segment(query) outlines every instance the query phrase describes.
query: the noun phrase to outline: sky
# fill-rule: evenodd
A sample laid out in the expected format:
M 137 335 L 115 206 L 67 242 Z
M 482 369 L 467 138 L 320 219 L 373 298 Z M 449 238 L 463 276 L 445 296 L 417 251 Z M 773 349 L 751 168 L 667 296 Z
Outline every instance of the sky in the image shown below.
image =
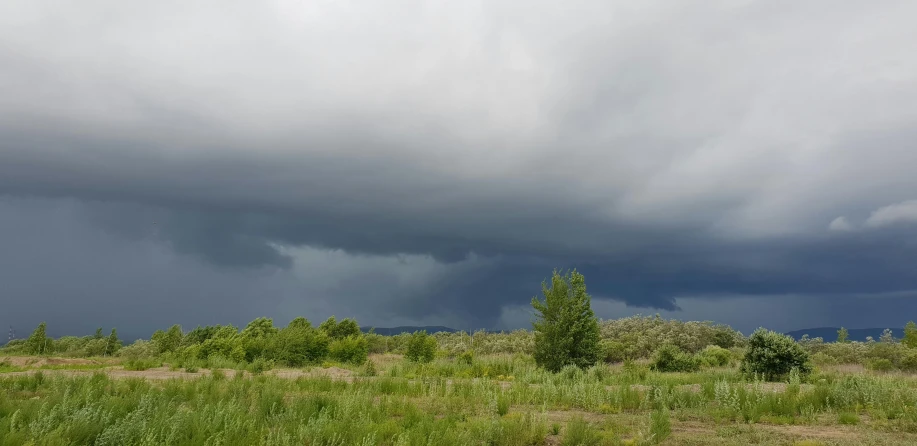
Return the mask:
M 294 318 L 356 317 L 362 326 L 443 325 L 461 329 L 530 327 L 530 302 L 555 268 L 582 271 L 598 317 L 606 319 L 642 314 L 727 323 L 747 333 L 760 326 L 784 331 L 818 326 L 899 327 L 917 316 L 917 55 L 916 2 L 886 0 L 862 2 L 758 0 L 430 1 L 161 0 L 156 2 L 11 0 L 0 2 L 0 327 L 13 326 L 22 337 L 43 320 L 52 334 L 90 334 L 99 325 L 138 337 L 167 326 L 246 322 L 263 315 L 282 325 Z

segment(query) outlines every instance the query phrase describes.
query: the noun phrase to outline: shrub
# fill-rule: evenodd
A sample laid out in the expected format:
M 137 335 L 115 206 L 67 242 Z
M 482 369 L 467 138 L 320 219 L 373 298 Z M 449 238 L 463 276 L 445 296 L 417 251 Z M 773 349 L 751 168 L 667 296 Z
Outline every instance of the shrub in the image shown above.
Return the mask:
M 131 359 L 150 358 L 157 356 L 158 352 L 157 346 L 152 342 L 140 339 L 128 346 L 122 348 L 117 352 L 117 356 L 123 357 Z
M 838 364 L 837 359 L 823 352 L 818 352 L 810 356 L 813 364 L 820 365 L 834 365 Z
M 666 344 L 659 348 L 654 355 L 651 365 L 651 369 L 660 372 L 690 372 L 699 370 L 700 366 L 700 360 L 692 355 L 684 352 L 677 346 L 670 344 Z
M 305 364 L 318 362 L 324 359 L 328 354 L 330 339 L 324 332 L 304 325 L 286 326 L 272 337 L 268 352 L 274 360 L 283 362 L 291 366 L 297 367 Z
M 901 342 L 909 348 L 917 348 L 917 325 L 914 321 L 909 321 L 904 328 L 904 335 Z
M 378 374 L 376 367 L 375 362 L 371 360 L 367 360 L 364 366 L 363 376 L 372 377 Z
M 613 363 L 622 362 L 629 357 L 626 346 L 624 343 L 614 340 L 604 339 L 600 341 L 600 348 L 603 360 L 607 363 Z
M 413 362 L 428 363 L 434 359 L 438 345 L 436 339 L 430 336 L 424 331 L 419 331 L 412 334 L 408 341 L 407 350 L 405 356 L 408 360 Z
M 724 348 L 714 345 L 710 345 L 700 352 L 699 355 L 704 364 L 711 367 L 721 367 L 729 365 L 732 358 L 732 355 L 730 351 Z
M 890 360 L 882 358 L 872 359 L 867 362 L 866 367 L 871 370 L 885 372 L 890 371 L 894 369 L 894 364 Z
M 141 358 L 137 359 L 130 359 L 124 363 L 124 369 L 131 371 L 143 371 L 147 370 L 151 368 L 158 367 L 162 365 L 162 363 L 149 358 Z
M 593 427 L 580 416 L 575 416 L 567 425 L 564 434 L 560 444 L 563 446 L 590 446 L 599 445 L 602 439 L 597 430 Z
M 356 321 L 352 319 L 346 318 L 338 322 L 334 316 L 330 316 L 326 321 L 319 325 L 319 329 L 325 332 L 331 339 L 341 339 L 352 336 L 357 336 L 361 335 L 361 331 Z
M 758 374 L 770 381 L 787 375 L 793 368 L 797 368 L 801 376 L 805 376 L 811 373 L 812 369 L 808 353 L 789 336 L 760 328 L 748 338 L 748 347 L 742 362 L 741 371 L 746 374 Z
M 248 365 L 247 370 L 251 373 L 255 375 L 263 373 L 265 371 L 269 370 L 274 367 L 272 361 L 267 360 L 263 358 L 257 358 Z
M 471 350 L 466 350 L 460 354 L 458 358 L 458 362 L 464 364 L 468 365 L 472 365 L 474 361 L 474 352 Z
M 838 423 L 846 425 L 854 425 L 859 424 L 860 419 L 856 413 L 850 412 L 841 412 L 838 416 Z
M 664 409 L 655 411 L 651 414 L 650 425 L 650 430 L 652 442 L 657 444 L 663 441 L 671 435 L 671 426 L 668 411 Z
M 542 284 L 544 302 L 536 297 L 532 298 L 532 305 L 538 314 L 533 326 L 535 333 L 535 346 L 534 359 L 539 366 L 556 373 L 567 365 L 574 365 L 582 369 L 589 368 L 599 361 L 601 354 L 599 347 L 599 329 L 597 320 L 591 307 L 591 297 L 587 294 L 584 276 L 575 270 L 563 276 L 555 269 L 551 281 L 551 289 L 546 282 Z
M 335 340 L 329 345 L 329 356 L 333 359 L 342 362 L 354 364 L 361 364 L 366 362 L 368 354 L 368 344 L 365 338 L 361 335 L 352 335 L 347 337 Z
M 899 361 L 899 368 L 905 371 L 913 372 L 917 370 L 917 350 L 910 350 L 903 354 Z

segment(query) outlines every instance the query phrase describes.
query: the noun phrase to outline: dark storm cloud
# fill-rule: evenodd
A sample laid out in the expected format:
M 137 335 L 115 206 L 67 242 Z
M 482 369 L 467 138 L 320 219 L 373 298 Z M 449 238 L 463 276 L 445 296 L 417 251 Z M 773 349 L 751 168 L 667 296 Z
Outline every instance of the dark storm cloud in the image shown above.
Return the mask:
M 90 1 L 68 8 L 37 0 L 5 2 L 0 8 L 0 185 L 7 224 L 0 233 L 3 280 L 22 315 L 28 299 L 73 300 L 72 312 L 107 308 L 128 318 L 130 302 L 141 302 L 158 323 L 168 323 L 170 311 L 153 311 L 156 302 L 181 302 L 188 321 L 199 320 L 214 306 L 234 321 L 273 311 L 354 314 L 379 321 L 426 321 L 493 326 L 504 308 L 526 303 L 554 267 L 577 267 L 586 274 L 593 294 L 635 307 L 678 311 L 685 299 L 785 296 L 846 299 L 917 290 L 917 278 L 907 266 L 916 253 L 917 142 L 917 60 L 906 43 L 917 38 L 907 19 L 917 12 L 912 2 L 869 4 L 750 2 L 575 2 L 562 8 L 547 2 L 428 5 L 409 2 L 353 6 L 280 1 L 256 3 L 162 2 L 128 7 L 118 2 Z M 151 250 L 169 266 L 154 270 L 138 253 Z M 131 282 L 174 282 L 174 289 L 134 288 Z M 79 274 L 65 272 L 70 261 L 80 264 Z

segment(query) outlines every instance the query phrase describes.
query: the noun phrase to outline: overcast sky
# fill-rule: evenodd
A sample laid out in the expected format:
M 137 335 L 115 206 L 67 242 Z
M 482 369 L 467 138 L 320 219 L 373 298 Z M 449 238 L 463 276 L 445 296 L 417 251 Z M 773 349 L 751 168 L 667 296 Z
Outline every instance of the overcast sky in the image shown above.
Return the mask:
M 52 334 L 86 334 L 101 325 L 139 336 L 172 324 L 244 323 L 260 315 L 285 323 L 299 314 L 317 322 L 331 315 L 357 317 L 362 325 L 439 324 L 462 328 L 513 328 L 529 326 L 528 304 L 555 267 L 583 271 L 599 317 L 610 318 L 639 313 L 730 323 L 747 333 L 758 325 L 783 330 L 820 326 L 899 327 L 917 316 L 917 32 L 917 1 L 866 2 L 745 0 L 665 1 L 315 1 L 287 0 L 237 1 L 7 0 L 0 3 L 0 323 L 23 335 L 44 319 Z

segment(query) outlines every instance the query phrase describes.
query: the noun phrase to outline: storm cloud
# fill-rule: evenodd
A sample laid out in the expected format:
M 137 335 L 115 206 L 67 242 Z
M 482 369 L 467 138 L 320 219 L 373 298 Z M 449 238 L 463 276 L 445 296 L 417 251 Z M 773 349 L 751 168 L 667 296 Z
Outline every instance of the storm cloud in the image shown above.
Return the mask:
M 917 288 L 917 174 L 917 58 L 913 55 L 915 3 L 902 0 L 843 5 L 836 2 L 730 1 L 682 2 L 626 1 L 522 2 L 218 2 L 10 1 L 0 4 L 0 323 L 29 326 L 46 319 L 58 331 L 87 332 L 99 324 L 129 326 L 140 335 L 167 324 L 242 323 L 261 314 L 283 321 L 295 317 L 357 316 L 364 324 L 438 323 L 464 328 L 525 326 L 521 312 L 554 267 L 583 270 L 602 317 L 655 311 L 738 324 L 741 329 L 784 323 L 784 308 L 798 308 L 798 324 L 845 325 L 873 324 L 901 326 Z M 748 302 L 759 317 L 751 319 L 736 302 Z

